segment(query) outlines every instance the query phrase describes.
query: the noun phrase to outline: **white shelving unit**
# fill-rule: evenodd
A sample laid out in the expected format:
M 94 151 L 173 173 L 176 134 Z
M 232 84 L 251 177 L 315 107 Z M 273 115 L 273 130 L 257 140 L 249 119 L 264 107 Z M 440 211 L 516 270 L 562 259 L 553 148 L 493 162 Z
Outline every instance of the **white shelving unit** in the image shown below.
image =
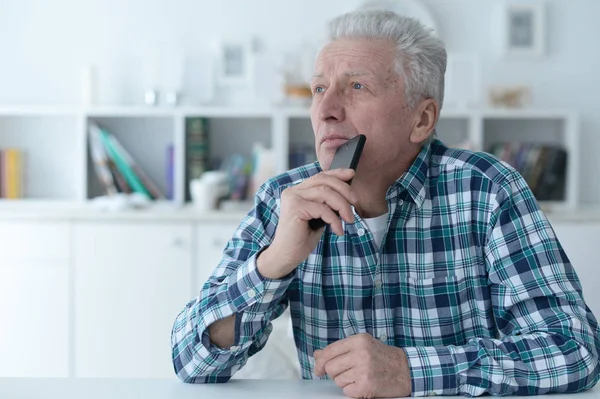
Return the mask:
M 63 106 L 1 106 L 0 111 L 0 148 L 17 147 L 24 149 L 27 154 L 26 168 L 27 172 L 26 191 L 28 199 L 38 202 L 66 202 L 83 203 L 101 193 L 88 155 L 87 128 L 92 121 L 101 123 L 113 132 L 161 189 L 166 188 L 166 146 L 172 143 L 175 152 L 174 205 L 182 205 L 185 201 L 185 118 L 201 117 L 209 119 L 209 137 L 211 157 L 223 157 L 236 151 L 249 156 L 253 142 L 259 141 L 276 151 L 276 173 L 287 171 L 290 148 L 297 145 L 313 146 L 313 137 L 308 108 L 299 107 L 267 106 L 245 107 L 181 107 L 175 108 L 109 107 L 87 108 Z M 522 141 L 559 144 L 568 152 L 566 200 L 555 206 L 573 209 L 577 206 L 579 194 L 579 122 L 577 113 L 567 110 L 443 109 L 437 129 L 439 138 L 450 146 L 469 141 L 476 150 L 485 150 L 493 143 L 509 141 Z

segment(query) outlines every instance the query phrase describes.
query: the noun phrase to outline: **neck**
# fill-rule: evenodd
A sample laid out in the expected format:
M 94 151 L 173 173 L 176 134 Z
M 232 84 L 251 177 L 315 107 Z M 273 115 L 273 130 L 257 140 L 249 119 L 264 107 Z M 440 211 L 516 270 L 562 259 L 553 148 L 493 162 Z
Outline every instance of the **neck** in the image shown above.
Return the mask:
M 386 194 L 389 187 L 409 169 L 418 153 L 405 162 L 398 163 L 395 168 L 388 168 L 383 170 L 367 169 L 359 168 L 355 177 L 352 183 L 352 188 L 357 196 L 357 201 L 354 205 L 357 212 L 362 218 L 371 218 L 376 217 L 388 212 L 388 204 L 386 198 Z

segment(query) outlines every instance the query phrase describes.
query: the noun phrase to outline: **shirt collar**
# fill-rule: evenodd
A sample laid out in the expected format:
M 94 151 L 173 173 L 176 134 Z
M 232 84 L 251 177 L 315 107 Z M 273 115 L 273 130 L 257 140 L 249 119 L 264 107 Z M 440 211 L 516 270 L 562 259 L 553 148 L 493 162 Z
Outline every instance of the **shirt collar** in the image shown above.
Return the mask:
M 430 141 L 421 148 L 421 150 L 413 162 L 411 166 L 388 190 L 386 198 L 391 199 L 397 192 L 406 190 L 418 208 L 421 208 L 426 197 L 425 182 L 428 176 L 432 142 Z

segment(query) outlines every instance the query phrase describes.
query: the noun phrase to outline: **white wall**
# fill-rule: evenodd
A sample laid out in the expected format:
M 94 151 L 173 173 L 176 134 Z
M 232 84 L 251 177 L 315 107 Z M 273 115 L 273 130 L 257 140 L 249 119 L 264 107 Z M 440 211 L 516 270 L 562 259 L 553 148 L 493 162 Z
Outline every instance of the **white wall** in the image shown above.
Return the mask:
M 98 67 L 99 89 L 98 99 L 100 103 L 140 103 L 144 84 L 143 66 L 149 50 L 158 47 L 168 52 L 180 48 L 201 64 L 206 57 L 209 40 L 220 36 L 235 37 L 257 36 L 262 42 L 259 95 L 266 100 L 275 88 L 270 76 L 273 72 L 273 62 L 281 51 L 300 44 L 303 38 L 316 39 L 322 37 L 325 22 L 336 14 L 354 9 L 362 0 L 212 0 L 0 0 L 0 104 L 71 104 L 79 102 L 81 97 L 81 67 L 91 61 Z M 600 118 L 596 97 L 600 90 L 600 81 L 595 75 L 600 68 L 600 25 L 597 20 L 600 10 L 600 0 L 548 0 L 547 26 L 548 54 L 542 61 L 507 61 L 499 57 L 495 44 L 494 11 L 501 0 L 418 0 L 429 5 L 438 21 L 442 36 L 451 52 L 476 53 L 481 57 L 483 85 L 524 83 L 532 87 L 535 107 L 575 108 L 582 116 L 581 198 L 584 203 L 600 203 L 600 181 L 596 159 L 600 151 Z M 185 81 L 191 84 L 195 81 L 188 77 Z

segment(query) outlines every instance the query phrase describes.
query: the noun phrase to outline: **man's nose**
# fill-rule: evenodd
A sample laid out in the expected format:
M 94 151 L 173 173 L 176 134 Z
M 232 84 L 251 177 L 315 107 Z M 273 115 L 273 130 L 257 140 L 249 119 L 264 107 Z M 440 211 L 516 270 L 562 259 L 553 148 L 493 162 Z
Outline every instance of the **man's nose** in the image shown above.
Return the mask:
M 318 112 L 318 116 L 320 120 L 327 121 L 340 121 L 344 120 L 345 116 L 345 110 L 342 99 L 338 91 L 333 88 L 326 91 L 319 105 Z

